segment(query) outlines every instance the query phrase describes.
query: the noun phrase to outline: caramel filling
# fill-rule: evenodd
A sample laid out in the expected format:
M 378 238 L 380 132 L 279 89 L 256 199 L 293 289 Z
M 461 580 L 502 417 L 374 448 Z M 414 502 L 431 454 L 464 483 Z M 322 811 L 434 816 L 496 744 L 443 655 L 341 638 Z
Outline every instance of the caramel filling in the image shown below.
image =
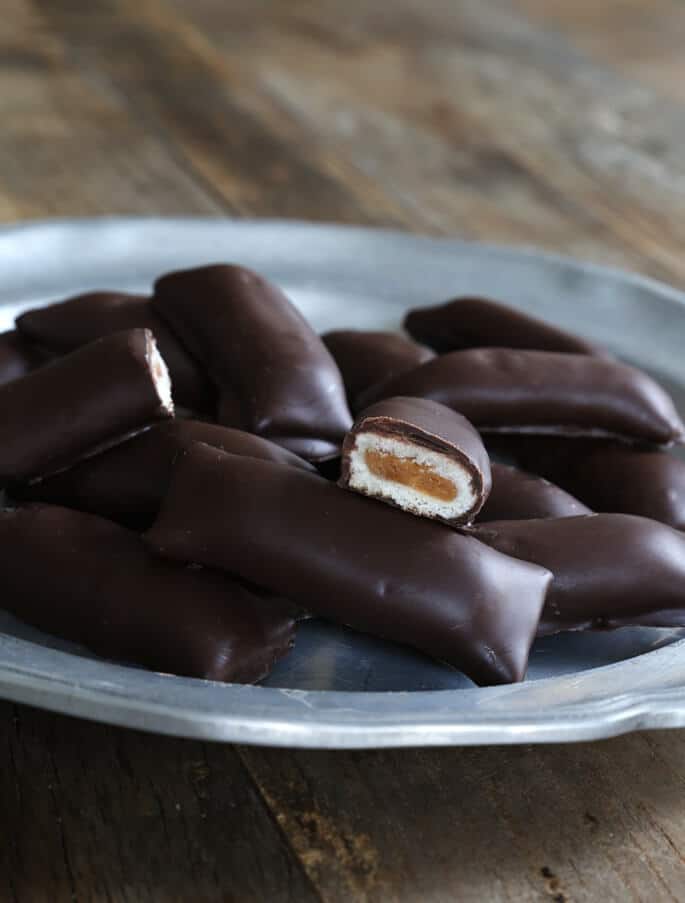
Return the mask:
M 369 471 L 377 477 L 404 485 L 417 491 L 445 502 L 453 501 L 457 495 L 457 490 L 453 482 L 437 473 L 431 468 L 408 458 L 404 458 L 385 452 L 369 449 L 365 453 L 365 462 Z

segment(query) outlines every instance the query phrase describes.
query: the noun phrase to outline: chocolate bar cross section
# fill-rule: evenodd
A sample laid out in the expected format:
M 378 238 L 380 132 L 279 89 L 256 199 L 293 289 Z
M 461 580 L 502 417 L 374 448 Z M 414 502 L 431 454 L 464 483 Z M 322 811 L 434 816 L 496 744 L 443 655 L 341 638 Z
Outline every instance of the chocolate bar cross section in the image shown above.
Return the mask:
M 214 389 L 200 368 L 152 307 L 149 297 L 120 292 L 98 291 L 79 295 L 42 307 L 29 310 L 19 316 L 15 322 L 20 335 L 38 346 L 56 354 L 65 354 L 113 333 L 139 328 L 147 328 L 152 332 L 170 372 L 176 404 L 194 411 L 206 413 L 214 411 L 216 402 Z
M 442 520 L 452 525 L 470 522 L 481 508 L 490 491 L 491 477 L 489 457 L 476 430 L 464 417 L 438 403 L 419 398 L 395 397 L 377 403 L 364 411 L 356 420 L 344 443 L 340 486 L 387 502 L 416 515 Z
M 174 412 L 169 375 L 151 332 L 145 329 L 134 329 L 93 342 L 32 372 L 23 378 L 0 386 L 0 485 L 45 475 L 61 469 L 90 454 L 123 440 L 156 422 L 172 417 Z

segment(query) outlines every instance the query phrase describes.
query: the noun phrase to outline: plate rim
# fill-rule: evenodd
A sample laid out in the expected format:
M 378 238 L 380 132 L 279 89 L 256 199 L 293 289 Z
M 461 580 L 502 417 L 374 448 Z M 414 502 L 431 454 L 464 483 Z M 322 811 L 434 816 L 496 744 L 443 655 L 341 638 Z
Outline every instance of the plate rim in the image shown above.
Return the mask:
M 594 700 L 559 706 L 554 715 L 513 712 L 517 696 L 525 696 L 525 685 L 454 690 L 369 692 L 294 690 L 213 682 L 158 673 L 43 647 L 43 669 L 27 667 L 17 660 L 25 647 L 36 647 L 31 641 L 0 635 L 0 696 L 8 700 L 106 724 L 190 739 L 295 748 L 343 749 L 532 744 L 556 742 L 578 742 L 607 738 L 646 728 L 685 727 L 685 668 L 682 655 L 685 639 L 633 659 L 583 672 L 587 679 L 609 671 L 620 684 L 620 672 L 632 669 L 638 686 L 645 674 L 645 659 L 662 656 L 661 667 L 679 666 L 680 685 L 609 694 Z M 455 697 L 464 702 L 464 696 L 497 698 L 502 692 L 507 711 L 490 715 L 486 706 L 476 704 L 468 714 L 450 709 L 449 702 Z M 412 723 L 401 709 L 383 718 L 383 707 L 411 696 L 421 707 Z M 164 682 L 183 697 L 181 704 L 163 701 Z M 221 695 L 229 707 L 200 706 L 211 696 Z M 544 690 L 564 677 L 552 677 L 528 685 Z M 74 672 L 83 670 L 84 661 L 92 674 L 86 681 Z M 334 703 L 329 707 L 316 705 L 322 701 Z M 425 714 L 436 708 L 439 714 Z
M 371 693 L 317 690 L 292 690 L 216 683 L 150 672 L 43 646 L 0 633 L 0 697 L 88 719 L 149 731 L 206 740 L 310 748 L 378 748 L 385 747 L 563 742 L 600 739 L 647 727 L 685 727 L 685 638 L 632 659 L 583 672 L 500 688 Z M 341 232 L 393 242 L 400 241 L 510 259 L 525 259 L 637 286 L 685 308 L 685 292 L 649 276 L 532 247 L 480 242 L 456 237 L 423 235 L 403 230 L 287 219 L 184 216 L 108 216 L 76 218 L 60 217 L 0 224 L 0 253 L 5 237 L 85 226 L 101 234 L 108 229 L 143 229 L 161 225 L 186 229 L 194 225 L 254 229 L 291 228 L 319 232 Z M 607 680 L 607 690 L 594 699 L 572 702 L 536 713 L 517 710 L 518 699 L 537 687 L 540 696 L 555 683 L 582 685 Z M 408 696 L 436 704 L 433 715 L 408 722 L 397 701 Z M 656 668 L 670 676 L 667 686 L 653 685 Z M 448 705 L 452 699 L 472 702 L 466 710 Z M 171 686 L 177 702 L 164 701 Z M 507 707 L 507 715 L 496 707 L 502 699 Z M 21 663 L 28 653 L 32 666 Z M 87 681 L 75 671 L 87 673 Z
M 79 217 L 45 217 L 15 222 L 0 221 L 0 241 L 5 235 L 55 228 L 89 226 L 95 228 L 152 226 L 156 225 L 187 226 L 195 224 L 205 226 L 224 226 L 228 224 L 255 229 L 287 226 L 307 230 L 358 233 L 394 240 L 409 240 L 420 243 L 453 246 L 509 257 L 544 261 L 553 265 L 564 266 L 620 281 L 628 281 L 665 296 L 685 307 L 685 292 L 666 282 L 638 271 L 596 262 L 537 247 L 528 243 L 514 244 L 466 238 L 456 235 L 434 235 L 396 228 L 293 218 L 221 216 L 181 215 L 171 216 L 149 215 L 141 216 L 103 215 Z

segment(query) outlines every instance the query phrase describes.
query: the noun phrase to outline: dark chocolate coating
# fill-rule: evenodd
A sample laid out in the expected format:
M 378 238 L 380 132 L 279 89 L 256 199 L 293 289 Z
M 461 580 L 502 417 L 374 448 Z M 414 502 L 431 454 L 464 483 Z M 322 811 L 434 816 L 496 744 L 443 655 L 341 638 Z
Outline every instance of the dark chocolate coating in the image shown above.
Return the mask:
M 405 395 L 430 398 L 462 413 L 482 431 L 589 436 L 617 436 L 630 440 L 666 445 L 685 439 L 685 428 L 669 396 L 662 387 L 640 370 L 611 359 L 582 355 L 490 348 L 453 352 L 443 355 L 364 394 L 362 401 L 372 403 L 382 397 Z
M 659 521 L 681 530 L 685 530 L 685 461 L 663 452 L 655 451 L 639 451 L 623 448 L 603 446 L 589 452 L 574 464 L 569 481 L 581 498 L 590 499 L 595 510 L 605 512 L 616 512 L 639 515 Z
M 454 525 L 470 522 L 480 509 L 487 498 L 491 487 L 490 459 L 479 434 L 466 418 L 442 405 L 427 399 L 407 397 L 393 397 L 379 402 L 364 410 L 358 417 L 344 441 L 341 473 L 339 485 L 344 488 L 349 488 L 350 471 L 350 455 L 354 448 L 356 435 L 369 432 L 405 440 L 450 457 L 468 471 L 476 498 L 473 507 L 459 517 L 448 521 Z
M 529 651 L 551 575 L 546 571 L 500 555 L 436 522 L 409 516 L 396 509 L 343 490 L 316 475 L 264 461 L 234 456 L 197 444 L 178 458 L 171 485 L 156 523 L 146 535 L 152 547 L 164 556 L 211 565 L 234 573 L 269 590 L 276 590 L 314 613 L 370 633 L 416 647 L 426 653 L 458 667 L 475 680 L 486 685 L 521 680 L 525 673 Z
M 320 476 L 333 482 L 337 482 L 340 478 L 342 466 L 342 459 L 339 457 L 330 459 L 324 462 L 320 462 L 316 465 L 316 469 Z
M 371 387 L 410 370 L 431 359 L 436 355 L 432 350 L 397 333 L 377 331 L 345 330 L 335 330 L 323 334 L 321 338 L 335 360 L 341 372 L 350 405 L 353 411 L 359 410 L 356 401 L 360 393 Z
M 22 378 L 33 370 L 42 365 L 49 359 L 50 355 L 27 342 L 16 330 L 0 333 L 0 384 Z
M 84 645 L 101 656 L 139 664 L 157 671 L 221 681 L 253 682 L 266 676 L 275 661 L 287 652 L 294 640 L 294 622 L 286 604 L 260 597 L 229 577 L 209 570 L 173 565 L 150 554 L 140 537 L 106 520 L 60 507 L 37 505 L 11 511 L 0 511 L 0 544 L 4 553 L 0 579 L 2 606 L 21 619 L 46 632 Z
M 149 297 L 117 292 L 102 291 L 83 294 L 45 307 L 32 309 L 19 316 L 16 321 L 17 328 L 24 337 L 42 347 L 61 354 L 68 353 L 99 338 L 135 328 L 146 328 L 152 331 L 171 375 L 174 398 L 177 404 L 193 411 L 214 414 L 216 406 L 215 390 L 196 362 L 153 309 Z
M 610 440 L 601 437 L 595 438 L 552 435 L 528 435 L 524 433 L 489 433 L 484 435 L 484 442 L 491 456 L 499 457 L 531 473 L 544 477 L 561 486 L 565 486 L 564 482 L 558 478 L 557 468 L 563 466 L 561 461 L 566 461 L 570 450 L 578 450 L 581 454 L 583 449 L 603 444 Z M 538 464 L 547 463 L 550 458 L 555 459 L 555 472 L 548 472 L 545 468 L 540 469 Z M 640 447 L 636 444 L 628 444 L 627 447 Z
M 103 447 L 115 444 L 155 422 L 173 416 L 162 404 L 156 390 L 152 370 L 147 358 L 153 337 L 148 330 L 136 329 L 98 340 L 54 361 L 19 380 L 0 386 L 0 485 L 48 474 L 67 466 Z
M 153 301 L 157 313 L 166 321 L 205 368 L 220 393 L 219 420 L 226 425 L 239 427 L 270 439 L 309 460 L 323 460 L 338 455 L 344 434 L 351 424 L 342 378 L 335 362 L 319 337 L 282 292 L 258 274 L 239 266 L 215 265 L 168 274 L 157 281 Z
M 152 427 L 140 434 L 51 477 L 12 490 L 15 497 L 48 502 L 98 514 L 133 525 L 149 524 L 156 514 L 170 482 L 174 461 L 179 452 L 193 442 L 199 441 L 231 453 L 270 460 L 312 471 L 313 466 L 280 446 L 258 436 L 218 425 L 189 420 L 172 420 Z
M 461 297 L 438 305 L 411 310 L 405 317 L 404 326 L 413 337 L 441 353 L 480 347 L 502 347 L 576 354 L 605 354 L 596 345 L 533 316 L 524 313 L 499 302 L 477 297 Z
M 556 485 L 541 477 L 531 474 L 512 466 L 491 462 L 492 486 L 490 493 L 476 519 L 480 523 L 488 521 L 571 517 L 591 513 L 590 509 L 580 501 Z
M 560 440 L 530 441 L 520 445 L 517 457 L 523 458 L 530 469 L 543 474 L 568 489 L 597 511 L 632 514 L 651 518 L 685 531 L 685 461 L 666 452 L 643 450 L 601 442 L 566 441 Z
M 632 625 L 670 627 L 685 627 L 685 536 L 672 528 L 649 519 L 621 514 L 592 514 L 578 517 L 540 520 L 499 521 L 468 527 L 469 533 L 501 552 L 548 568 L 554 575 L 539 627 L 539 635 L 574 629 L 611 628 Z

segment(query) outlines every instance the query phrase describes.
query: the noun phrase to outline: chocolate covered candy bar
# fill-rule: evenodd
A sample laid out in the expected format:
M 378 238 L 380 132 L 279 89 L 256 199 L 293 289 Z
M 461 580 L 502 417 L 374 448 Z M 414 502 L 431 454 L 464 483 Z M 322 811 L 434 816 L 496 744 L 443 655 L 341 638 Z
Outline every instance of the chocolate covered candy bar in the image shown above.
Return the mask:
M 150 545 L 162 555 L 184 561 L 195 561 L 230 571 L 271 591 L 278 591 L 314 613 L 352 627 L 411 646 L 458 667 L 479 683 L 490 684 L 521 680 L 525 673 L 529 650 L 551 576 L 546 570 L 496 553 L 484 545 L 436 523 L 421 519 L 343 490 L 315 475 L 274 463 L 231 455 L 197 444 L 177 459 L 171 485 L 156 523 L 146 535 Z
M 217 265 L 172 273 L 158 279 L 152 304 L 204 367 L 220 392 L 219 422 L 264 436 L 309 460 L 324 460 L 338 455 L 344 434 L 351 424 L 342 378 L 335 362 L 319 337 L 282 292 L 256 273 L 238 266 Z
M 685 461 L 666 452 L 643 450 L 602 442 L 586 442 L 578 440 L 539 440 L 535 438 L 512 447 L 511 452 L 518 459 L 525 461 L 525 466 L 557 482 L 597 511 L 642 515 L 685 531 Z
M 462 524 L 471 521 L 481 508 L 490 491 L 491 479 L 489 458 L 478 433 L 464 417 L 438 403 L 425 399 L 405 397 L 396 397 L 376 403 L 359 415 L 344 442 L 340 486 L 388 502 L 414 514 L 441 520 L 451 524 Z
M 173 405 L 168 373 L 150 330 L 137 329 L 100 339 L 31 373 L 23 378 L 0 386 L 0 485 L 48 474 L 67 466 L 103 447 L 115 444 L 155 422 L 173 416 Z
M 370 404 L 384 397 L 406 395 L 432 399 L 460 412 L 483 432 L 540 434 L 572 436 L 617 437 L 630 441 L 668 445 L 685 439 L 685 428 L 668 393 L 641 370 L 610 359 L 582 355 L 490 348 L 447 353 L 364 393 L 359 403 Z
M 29 310 L 18 317 L 16 323 L 18 331 L 27 339 L 53 352 L 62 354 L 70 352 L 97 339 L 122 331 L 138 328 L 146 328 L 152 331 L 161 353 L 169 369 L 176 403 L 193 411 L 214 413 L 216 404 L 214 388 L 194 360 L 153 309 L 148 297 L 118 292 L 101 291 L 83 294 L 48 306 Z
M 345 330 L 335 330 L 323 334 L 321 338 L 335 360 L 341 372 L 350 405 L 353 410 L 358 410 L 356 401 L 361 392 L 418 366 L 436 356 L 430 349 L 396 333 L 377 331 Z
M 576 498 L 556 485 L 541 477 L 531 474 L 512 466 L 491 462 L 492 486 L 488 497 L 477 518 L 479 523 L 488 521 L 571 517 L 591 513 L 590 509 Z
M 502 347 L 565 353 L 590 354 L 603 354 L 596 345 L 544 321 L 503 304 L 488 299 L 473 297 L 460 297 L 442 304 L 411 310 L 405 317 L 404 326 L 414 338 L 441 353 L 480 347 Z
M 313 466 L 280 446 L 258 436 L 218 425 L 189 420 L 173 420 L 155 425 L 134 437 L 100 454 L 92 456 L 53 476 L 22 486 L 13 487 L 13 495 L 18 498 L 44 501 L 98 514 L 133 525 L 149 524 L 156 514 L 169 484 L 174 461 L 178 454 L 193 442 L 199 441 L 231 453 L 270 460 L 312 471 Z
M 140 537 L 104 519 L 59 507 L 34 505 L 19 509 L 0 511 L 0 545 L 4 551 L 0 580 L 2 606 L 21 619 L 46 632 L 83 645 L 102 656 L 134 663 L 162 672 L 221 681 L 254 682 L 266 676 L 275 661 L 288 651 L 294 640 L 294 621 L 285 603 L 263 598 L 225 575 L 203 569 L 173 565 L 150 554 Z
M 663 452 L 655 451 L 642 451 L 613 446 L 603 445 L 590 450 L 570 464 L 567 483 L 579 497 L 589 502 L 595 510 L 602 512 L 615 512 L 639 515 L 659 521 L 685 531 L 685 461 Z
M 578 517 L 540 520 L 501 521 L 471 526 L 468 533 L 501 552 L 548 568 L 554 575 L 539 627 L 539 635 L 574 629 L 613 628 L 630 625 L 669 627 L 685 626 L 685 535 L 669 527 L 647 518 L 618 514 L 592 514 Z
M 35 347 L 25 340 L 16 330 L 0 333 L 0 385 L 23 377 L 49 360 L 50 355 L 43 350 Z

